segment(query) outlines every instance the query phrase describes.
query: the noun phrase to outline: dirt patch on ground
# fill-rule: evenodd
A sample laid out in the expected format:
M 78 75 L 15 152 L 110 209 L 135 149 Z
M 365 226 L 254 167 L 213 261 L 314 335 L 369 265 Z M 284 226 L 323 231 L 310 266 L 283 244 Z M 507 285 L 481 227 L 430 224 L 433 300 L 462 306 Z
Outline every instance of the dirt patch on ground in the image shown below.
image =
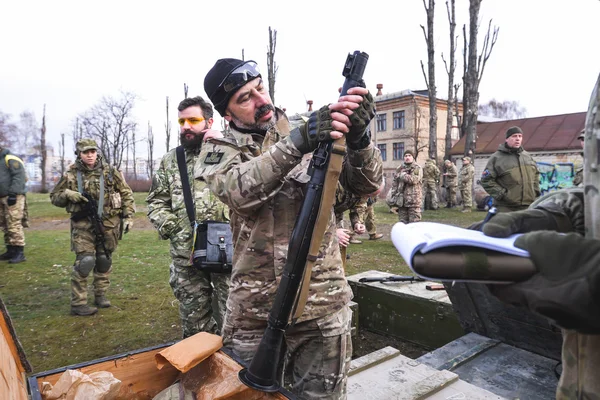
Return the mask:
M 365 355 L 388 346 L 395 348 L 403 355 L 410 358 L 415 359 L 428 352 L 428 349 L 420 345 L 398 339 L 393 337 L 381 335 L 376 333 L 364 330 L 359 330 L 352 341 L 353 349 L 353 359 L 358 358 Z

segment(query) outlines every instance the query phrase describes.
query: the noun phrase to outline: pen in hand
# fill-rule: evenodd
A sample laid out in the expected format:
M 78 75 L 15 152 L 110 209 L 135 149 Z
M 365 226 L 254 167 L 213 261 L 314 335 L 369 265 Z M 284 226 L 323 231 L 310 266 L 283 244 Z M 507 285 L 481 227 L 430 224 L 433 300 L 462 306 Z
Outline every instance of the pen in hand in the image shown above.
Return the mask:
M 483 228 L 486 223 L 493 217 L 497 214 L 497 208 L 495 207 L 490 207 L 486 216 L 482 222 L 480 228 L 481 231 L 483 231 Z

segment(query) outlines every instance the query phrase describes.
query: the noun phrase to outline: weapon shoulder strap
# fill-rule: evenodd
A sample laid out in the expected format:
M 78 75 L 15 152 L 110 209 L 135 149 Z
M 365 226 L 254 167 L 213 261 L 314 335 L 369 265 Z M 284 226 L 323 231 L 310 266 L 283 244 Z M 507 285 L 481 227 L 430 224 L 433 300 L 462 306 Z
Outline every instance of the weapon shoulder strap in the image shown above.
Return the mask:
M 184 197 L 184 201 L 189 220 L 191 225 L 194 226 L 195 224 L 195 211 L 192 199 L 192 196 L 187 167 L 185 156 L 185 152 L 183 146 L 178 146 L 176 149 L 176 154 L 178 167 L 182 183 L 182 189 Z
M 342 168 L 344 158 L 346 154 L 346 139 L 343 137 L 334 141 L 324 184 L 321 204 L 313 232 L 307 257 L 306 266 L 304 272 L 302 286 L 297 299 L 292 319 L 292 324 L 302 315 L 308 296 L 312 269 L 318 257 L 320 247 L 322 243 L 324 235 L 331 218 L 331 211 L 334 205 L 336 190 Z

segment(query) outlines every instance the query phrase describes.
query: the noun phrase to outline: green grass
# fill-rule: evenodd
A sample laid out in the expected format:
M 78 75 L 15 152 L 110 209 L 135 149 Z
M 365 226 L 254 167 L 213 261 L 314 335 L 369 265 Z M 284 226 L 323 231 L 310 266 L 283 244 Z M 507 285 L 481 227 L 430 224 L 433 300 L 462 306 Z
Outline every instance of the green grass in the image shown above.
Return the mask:
M 0 261 L 0 295 L 6 304 L 27 357 L 35 373 L 180 339 L 181 335 L 177 305 L 168 282 L 170 258 L 168 252 L 168 242 L 159 240 L 154 229 L 140 229 L 141 223 L 121 241 L 113 259 L 112 284 L 107 294 L 114 307 L 101 310 L 93 317 L 75 317 L 69 315 L 70 276 L 74 255 L 70 250 L 68 224 L 56 225 L 55 221 L 66 221 L 68 216 L 63 209 L 51 206 L 48 194 L 27 194 L 32 228 L 26 230 L 26 262 L 14 265 Z M 376 218 L 380 232 L 387 233 L 383 239 L 376 241 L 363 240 L 363 245 L 351 245 L 347 252 L 352 256 L 347 263 L 347 275 L 371 270 L 379 270 L 397 274 L 406 274 L 410 272 L 389 239 L 389 231 L 397 219 L 397 215 L 390 213 L 382 201 L 376 204 Z M 458 210 L 441 210 L 424 212 L 423 220 L 437 221 L 465 227 L 483 218 L 485 213 L 477 212 L 463 214 Z M 135 193 L 137 212 L 134 219 L 146 223 L 145 193 Z

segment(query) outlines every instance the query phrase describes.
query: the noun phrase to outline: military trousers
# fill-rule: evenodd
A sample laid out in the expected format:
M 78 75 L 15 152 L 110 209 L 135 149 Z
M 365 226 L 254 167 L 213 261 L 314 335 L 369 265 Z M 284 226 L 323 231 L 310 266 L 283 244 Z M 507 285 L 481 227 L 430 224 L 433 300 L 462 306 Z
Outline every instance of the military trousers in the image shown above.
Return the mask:
M 439 208 L 439 205 L 437 193 L 437 185 L 435 181 L 423 181 L 423 197 L 425 205 L 425 209 L 430 209 L 435 210 Z
M 4 242 L 6 245 L 17 246 L 25 246 L 25 241 L 23 223 L 25 204 L 25 195 L 17 195 L 15 204 L 11 206 L 8 205 L 8 196 L 0 197 L 0 226 L 4 233 Z
M 376 234 L 377 232 L 375 221 L 374 204 L 369 205 L 371 206 L 367 206 L 365 214 L 365 226 L 368 234 L 371 235 Z
M 398 212 L 399 222 L 402 222 L 406 224 L 414 222 L 418 222 L 421 221 L 421 207 L 399 207 Z
M 285 344 L 287 351 L 285 357 L 285 375 L 291 377 L 291 384 L 290 391 L 302 399 L 320 399 L 337 400 L 346 398 L 346 390 L 347 378 L 352 355 L 351 326 L 352 312 L 347 304 L 341 310 L 320 318 L 298 323 L 286 330 L 285 337 Z M 267 325 L 267 321 L 246 319 L 233 321 L 226 317 L 223 333 L 224 345 L 229 347 L 243 360 L 249 363 L 257 350 Z M 272 360 L 275 364 L 281 360 Z
M 598 369 L 600 366 L 600 335 L 588 335 L 569 330 L 563 330 L 562 365 L 562 373 L 558 384 L 556 396 L 556 400 L 586 399 L 596 399 L 600 398 L 600 379 L 598 379 Z
M 455 186 L 448 186 L 446 189 L 446 198 L 447 204 L 451 206 L 455 206 L 457 203 L 456 195 L 457 191 L 456 192 L 457 187 Z
M 463 204 L 463 208 L 466 209 L 471 209 L 472 207 L 472 188 L 471 186 L 467 186 L 465 187 L 461 186 L 460 188 L 460 192 Z
M 84 219 L 77 221 L 71 221 L 71 243 L 72 251 L 76 253 L 76 258 L 71 275 L 71 306 L 78 306 L 87 304 L 88 287 L 87 282 L 89 275 L 81 272 L 88 268 L 82 268 L 81 264 L 94 263 L 92 270 L 88 272 L 93 272 L 93 290 L 95 296 L 104 296 L 110 285 L 110 275 L 112 271 L 111 261 L 109 258 L 116 249 L 118 244 L 118 233 L 120 218 L 117 216 L 102 220 L 105 231 L 104 237 L 104 247 L 100 243 L 96 243 L 96 239 L 92 225 L 88 219 Z M 105 254 L 105 247 L 108 254 Z
M 200 332 L 207 332 L 219 335 L 224 318 L 229 288 L 229 280 L 230 274 L 212 273 L 201 271 L 193 266 L 178 266 L 172 263 L 170 267 L 170 278 L 169 283 L 179 304 L 179 311 L 183 334 L 183 339 Z

